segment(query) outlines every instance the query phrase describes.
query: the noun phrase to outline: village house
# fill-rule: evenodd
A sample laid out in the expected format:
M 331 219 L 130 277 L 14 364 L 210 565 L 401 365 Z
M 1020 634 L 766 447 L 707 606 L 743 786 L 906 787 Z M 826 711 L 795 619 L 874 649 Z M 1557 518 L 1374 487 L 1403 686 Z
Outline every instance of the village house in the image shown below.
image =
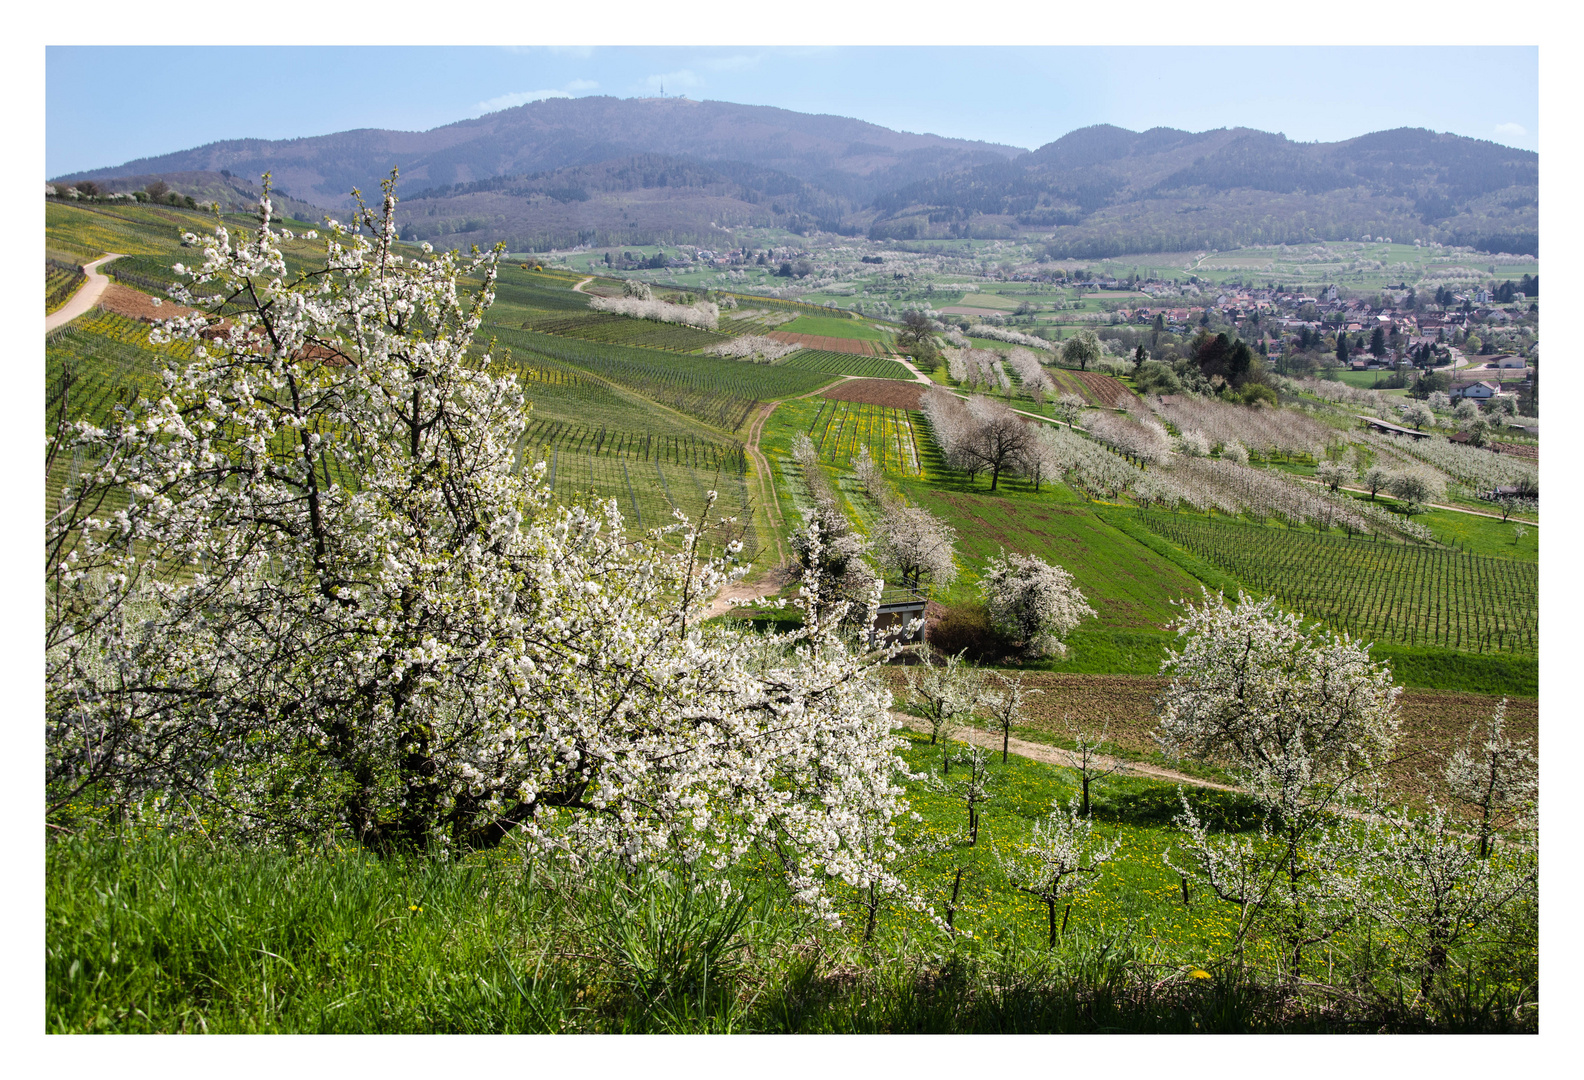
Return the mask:
M 1454 384 L 1449 391 L 1449 397 L 1453 400 L 1459 400 L 1465 398 L 1478 401 L 1488 401 L 1500 392 L 1499 384 L 1486 380 Z

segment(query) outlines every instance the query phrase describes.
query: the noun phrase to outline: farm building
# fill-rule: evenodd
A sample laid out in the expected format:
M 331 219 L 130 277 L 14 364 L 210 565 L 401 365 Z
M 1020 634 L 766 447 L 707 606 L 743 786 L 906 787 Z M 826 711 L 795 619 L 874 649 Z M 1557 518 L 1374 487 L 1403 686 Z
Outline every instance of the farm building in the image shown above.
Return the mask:
M 925 614 L 927 599 L 923 594 L 906 588 L 892 586 L 886 588 L 881 596 L 872 634 L 872 644 L 910 642 L 922 643 L 925 639 Z
M 1418 439 L 1428 438 L 1431 433 L 1401 426 L 1382 420 L 1376 417 L 1359 414 L 1358 418 L 1364 421 L 1366 425 L 1384 434 L 1393 435 L 1409 436 Z

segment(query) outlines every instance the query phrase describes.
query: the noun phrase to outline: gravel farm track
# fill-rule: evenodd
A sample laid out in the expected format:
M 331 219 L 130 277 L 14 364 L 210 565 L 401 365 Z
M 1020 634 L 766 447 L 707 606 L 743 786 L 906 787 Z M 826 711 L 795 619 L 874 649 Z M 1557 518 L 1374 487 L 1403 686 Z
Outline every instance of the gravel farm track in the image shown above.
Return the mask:
M 66 304 L 55 312 L 46 316 L 45 334 L 50 333 L 95 307 L 101 296 L 111 284 L 110 279 L 99 273 L 99 267 L 122 256 L 112 252 L 84 265 L 85 282 Z

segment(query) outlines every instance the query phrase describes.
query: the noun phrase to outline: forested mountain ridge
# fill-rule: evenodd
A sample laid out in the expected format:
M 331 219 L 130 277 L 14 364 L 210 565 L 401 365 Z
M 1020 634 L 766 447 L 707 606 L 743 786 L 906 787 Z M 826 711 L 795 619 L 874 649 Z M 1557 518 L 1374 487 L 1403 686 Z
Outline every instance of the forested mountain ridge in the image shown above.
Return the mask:
M 1052 256 L 1078 258 L 1377 235 L 1468 245 L 1485 250 L 1538 253 L 1538 154 L 1479 140 L 1420 129 L 1393 129 L 1334 143 L 1304 143 L 1245 127 L 1193 133 L 1165 127 L 1135 132 L 1107 124 L 1079 129 L 1028 153 L 990 143 L 898 132 L 858 120 L 711 101 L 590 97 L 546 100 L 419 133 L 367 129 L 294 140 L 232 140 L 60 178 L 64 182 L 178 174 L 254 178 L 269 170 L 280 192 L 320 206 L 346 207 L 353 187 L 371 193 L 394 166 L 401 168 L 404 233 L 451 247 L 505 240 L 513 249 L 678 241 L 728 245 L 732 228 L 755 226 L 862 233 L 881 241 L 1000 237 L 1042 241 Z
M 238 139 L 58 178 L 65 182 L 109 179 L 123 174 L 224 169 L 248 177 L 270 170 L 280 186 L 296 196 L 332 206 L 345 205 L 351 187 L 370 190 L 397 165 L 407 184 L 431 187 L 594 164 L 637 154 L 660 154 L 704 161 L 735 161 L 797 177 L 847 200 L 862 203 L 880 191 L 943 172 L 1015 156 L 1019 149 L 994 144 L 899 132 L 855 119 L 712 101 L 588 97 L 544 100 L 421 132 L 366 129 L 292 140 Z
M 1488 142 L 1418 129 L 1394 129 L 1335 143 L 1296 143 L 1278 135 L 1243 128 L 1193 133 L 1160 127 L 1139 134 L 1102 124 L 1073 132 L 1026 155 L 905 186 L 875 199 L 871 236 L 903 238 L 983 234 L 990 229 L 1052 228 L 1053 254 L 1085 256 L 1323 238 L 1383 233 L 1518 252 L 1537 252 L 1538 155 Z

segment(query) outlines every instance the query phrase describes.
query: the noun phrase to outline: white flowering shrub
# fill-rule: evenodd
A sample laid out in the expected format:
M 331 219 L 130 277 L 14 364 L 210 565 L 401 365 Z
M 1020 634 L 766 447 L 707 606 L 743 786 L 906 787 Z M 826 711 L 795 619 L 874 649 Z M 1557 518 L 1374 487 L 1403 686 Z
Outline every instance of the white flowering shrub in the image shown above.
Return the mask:
M 1033 655 L 1065 656 L 1066 646 L 1061 640 L 1085 618 L 1097 616 L 1068 572 L 1032 554 L 1007 554 L 1004 550 L 987 561 L 979 583 L 991 625 L 1020 644 Z
M 1302 756 L 1304 783 L 1322 783 L 1344 788 L 1384 759 L 1394 740 L 1398 724 L 1397 695 L 1389 670 L 1369 659 L 1369 646 L 1342 634 L 1303 625 L 1302 616 L 1280 610 L 1271 597 L 1259 601 L 1241 592 L 1235 606 L 1205 591 L 1201 604 L 1188 604 L 1177 627 L 1182 649 L 1168 652 L 1161 671 L 1173 678 L 1161 700 L 1157 740 L 1169 757 L 1190 756 L 1222 761 L 1234 768 L 1252 792 L 1274 791 L 1290 779 L 1294 755 Z
M 329 227 L 323 268 L 288 273 L 265 193 L 257 232 L 184 238 L 200 254 L 186 281 L 229 298 L 225 311 L 166 321 L 159 335 L 193 341 L 192 360 L 167 364 L 161 396 L 135 404 L 104 429 L 81 421 L 56 432 L 49 448 L 95 461 L 65 493 L 46 530 L 46 789 L 52 809 L 89 797 L 128 813 L 203 816 L 210 834 L 303 840 L 340 833 L 378 850 L 486 846 L 514 834 L 544 849 L 630 866 L 675 857 L 719 869 L 770 846 L 800 899 L 823 906 L 823 881 L 889 881 L 890 822 L 903 808 L 885 686 L 823 623 L 764 638 L 698 626 L 703 603 L 734 570 L 702 555 L 702 524 L 678 518 L 670 551 L 628 536 L 615 503 L 552 509 L 541 465 L 525 467 L 517 457 L 529 410 L 515 379 L 471 351 L 494 288 L 497 254 L 408 257 L 395 243 L 394 198 L 387 189 L 383 211 Z M 465 275 L 483 279 L 476 294 L 457 288 Z
M 1534 849 L 1515 845 L 1496 851 L 1487 850 L 1480 839 L 1467 835 L 1464 823 L 1432 803 L 1427 813 L 1410 813 L 1405 809 L 1374 815 L 1359 848 L 1359 880 L 1348 892 L 1358 911 L 1393 933 L 1399 943 L 1402 966 L 1418 978 L 1420 999 L 1428 999 L 1459 962 L 1462 946 L 1515 908 L 1532 907 L 1538 900 L 1538 857 Z M 1532 909 L 1528 918 L 1513 921 L 1514 928 L 1535 924 Z M 1505 941 L 1498 945 L 1498 957 L 1518 942 Z
M 1194 458 L 1200 458 L 1207 457 L 1210 453 L 1211 447 L 1210 440 L 1201 432 L 1197 430 L 1184 430 L 1178 442 L 1178 452 L 1187 457 Z
M 1487 722 L 1475 722 L 1463 741 L 1449 757 L 1443 774 L 1453 799 L 1478 816 L 1479 855 L 1483 858 L 1490 853 L 1492 841 L 1503 828 L 1527 828 L 1532 825 L 1538 797 L 1538 762 L 1531 740 L 1515 740 L 1507 733 L 1505 717 L 1507 701 L 1503 697 Z
M 1054 352 L 1056 347 L 1053 343 L 1044 339 L 1005 328 L 981 322 L 971 325 L 966 332 L 970 336 L 999 341 L 1047 352 Z
M 1325 460 L 1318 463 L 1315 472 L 1316 481 L 1333 491 L 1337 491 L 1341 486 L 1351 483 L 1354 478 L 1354 473 L 1352 468 L 1344 462 Z
M 727 358 L 751 360 L 757 363 L 773 363 L 802 348 L 800 344 L 790 344 L 760 335 L 744 334 L 708 347 L 703 351 L 708 354 Z
M 1427 425 L 1433 425 L 1435 421 L 1435 415 L 1429 406 L 1423 402 L 1417 402 L 1409 406 L 1402 415 L 1402 423 L 1413 426 L 1417 431 Z
M 708 301 L 690 305 L 675 304 L 648 297 L 611 297 L 589 296 L 589 307 L 593 310 L 613 313 L 631 317 L 661 322 L 686 325 L 712 330 L 717 327 L 719 316 L 718 305 Z
M 929 727 L 932 745 L 949 743 L 963 727 L 969 726 L 975 712 L 986 702 L 986 674 L 969 664 L 961 653 L 947 657 L 943 663 L 936 663 L 930 651 L 926 649 L 920 652 L 920 663 L 905 669 L 906 688 L 905 697 L 907 704 L 917 710 Z M 943 770 L 948 767 L 950 749 L 943 749 Z

